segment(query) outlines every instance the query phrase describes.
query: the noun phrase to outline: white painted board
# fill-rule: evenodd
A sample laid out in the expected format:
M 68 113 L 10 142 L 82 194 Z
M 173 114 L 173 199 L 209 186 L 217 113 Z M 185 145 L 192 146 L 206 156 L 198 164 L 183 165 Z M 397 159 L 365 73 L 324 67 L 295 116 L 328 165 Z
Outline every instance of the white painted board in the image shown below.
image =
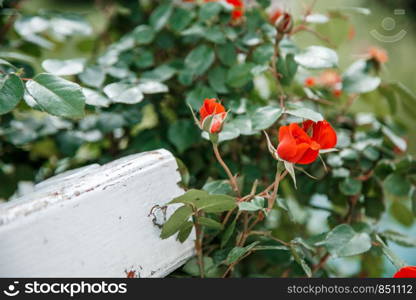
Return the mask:
M 0 204 L 0 277 L 126 277 L 128 272 L 139 277 L 161 277 L 165 276 L 180 266 L 193 255 L 193 237 L 183 244 L 176 241 L 175 236 L 163 241 L 159 238 L 160 230 L 153 222 L 149 213 L 155 205 L 163 205 L 184 192 L 178 185 L 180 179 L 175 158 L 167 151 L 162 149 L 154 151 L 131 155 L 102 166 L 94 165 L 59 175 L 37 185 L 34 192 L 22 198 Z M 169 208 L 167 215 L 172 213 L 173 208 Z

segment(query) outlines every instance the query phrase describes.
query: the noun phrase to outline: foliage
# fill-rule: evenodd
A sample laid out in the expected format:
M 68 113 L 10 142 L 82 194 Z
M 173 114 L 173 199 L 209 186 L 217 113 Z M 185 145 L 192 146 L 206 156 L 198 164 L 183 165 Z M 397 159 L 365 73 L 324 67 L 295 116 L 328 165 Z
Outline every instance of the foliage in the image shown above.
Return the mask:
M 0 26 L 7 29 L 1 37 L 0 60 L 0 178 L 4 184 L 0 189 L 0 198 L 10 198 L 21 181 L 39 181 L 66 170 L 94 162 L 102 163 L 124 155 L 164 147 L 177 156 L 185 187 L 203 187 L 190 190 L 168 203 L 179 206 L 162 228 L 161 239 L 175 235 L 181 243 L 190 237 L 196 239 L 197 259 L 191 259 L 176 275 L 219 277 L 224 276 L 338 276 L 338 270 L 325 263 L 330 257 L 377 256 L 383 253 L 399 268 L 405 264 L 389 248 L 389 242 L 415 247 L 414 239 L 391 230 L 380 231 L 377 224 L 386 212 L 405 226 L 413 225 L 416 210 L 415 181 L 416 161 L 406 153 L 407 143 L 403 137 L 408 129 L 396 113 L 400 109 L 414 119 L 416 96 L 399 82 L 384 82 L 379 77 L 385 66 L 377 57 L 366 54 L 343 71 L 339 68 L 337 50 L 348 38 L 348 33 L 338 29 L 335 36 L 326 36 L 334 24 L 350 20 L 350 14 L 362 11 L 340 9 L 315 15 L 311 6 L 301 17 L 281 13 L 272 22 L 266 10 L 269 1 L 258 1 L 257 5 L 244 8 L 244 15 L 239 18 L 231 4 L 226 1 L 134 1 L 128 5 L 121 1 L 96 7 L 107 14 L 108 23 L 103 31 L 93 36 L 94 29 L 83 17 L 75 14 L 41 11 L 36 15 L 19 14 L 16 2 L 5 0 Z M 317 122 L 326 119 L 332 124 L 338 135 L 337 149 L 321 150 L 320 160 L 304 166 L 281 161 L 275 168 L 277 128 L 305 120 Z M 190 110 L 199 110 L 205 98 L 219 98 L 228 111 L 217 133 L 210 132 L 214 121 L 209 119 L 209 127 L 202 126 Z M 351 114 L 350 109 L 353 102 L 383 103 L 391 109 L 388 117 L 378 114 Z M 73 41 L 82 52 L 79 56 L 57 59 L 43 55 L 59 49 Z M 327 212 L 328 218 L 317 233 L 310 229 L 308 220 L 316 210 Z M 299 31 L 316 35 L 316 44 L 301 49 L 296 43 Z M 380 276 L 378 264 L 363 264 L 361 274 Z M 327 199 L 328 204 L 316 203 L 316 197 Z M 288 173 L 294 182 L 284 177 Z

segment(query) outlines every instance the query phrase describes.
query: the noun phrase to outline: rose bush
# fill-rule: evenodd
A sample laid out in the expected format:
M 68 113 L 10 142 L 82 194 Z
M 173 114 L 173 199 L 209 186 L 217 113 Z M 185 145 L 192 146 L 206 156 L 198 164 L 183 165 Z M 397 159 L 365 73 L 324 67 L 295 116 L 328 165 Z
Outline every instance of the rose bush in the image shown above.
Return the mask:
M 415 95 L 401 83 L 381 80 L 388 58 L 387 53 L 380 48 L 363 49 L 363 55 L 347 57 L 350 67 L 340 69 L 337 51 L 350 38 L 351 14 L 362 13 L 363 9 L 341 8 L 320 13 L 309 7 L 299 15 L 269 7 L 269 1 L 262 0 L 247 6 L 241 1 L 143 1 L 127 3 L 115 1 L 97 5 L 108 21 L 93 39 L 94 28 L 80 15 L 42 11 L 37 15 L 26 15 L 18 10 L 19 1 L 7 1 L 3 4 L 8 13 L 1 16 L 2 40 L 0 52 L 0 160 L 1 198 L 11 198 L 20 183 L 27 181 L 37 182 L 68 169 L 95 162 L 103 163 L 124 155 L 163 147 L 175 153 L 186 193 L 170 202 L 176 210 L 162 227 L 161 238 L 175 236 L 180 242 L 194 238 L 197 256 L 171 276 L 240 277 L 250 276 L 311 277 L 345 276 L 338 262 L 343 260 L 359 262 L 355 276 L 374 277 L 383 275 L 383 256 L 399 269 L 408 265 L 389 248 L 394 243 L 407 247 L 416 247 L 415 239 L 391 229 L 392 220 L 410 228 L 416 211 L 415 160 L 407 151 L 406 132 L 410 129 L 401 120 L 402 113 L 412 118 L 416 117 Z M 79 56 L 62 59 L 51 58 L 55 50 L 72 44 L 80 52 Z M 303 33 L 315 37 L 315 43 L 306 47 L 301 45 Z

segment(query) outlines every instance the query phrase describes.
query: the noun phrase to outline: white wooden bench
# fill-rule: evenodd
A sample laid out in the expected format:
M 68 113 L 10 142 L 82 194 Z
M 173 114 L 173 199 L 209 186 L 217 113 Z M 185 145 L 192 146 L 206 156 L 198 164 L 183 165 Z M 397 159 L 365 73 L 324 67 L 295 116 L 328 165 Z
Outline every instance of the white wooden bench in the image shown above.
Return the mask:
M 96 164 L 61 174 L 36 185 L 35 191 L 29 195 L 0 205 L 0 277 L 124 277 L 128 276 L 147 277 L 161 277 L 165 276 L 180 266 L 193 255 L 193 238 L 182 244 L 176 241 L 175 237 L 165 240 L 159 239 L 160 229 L 153 223 L 163 223 L 163 211 L 156 209 L 150 214 L 152 207 L 161 206 L 184 192 L 178 185 L 180 178 L 175 158 L 164 149 L 128 156 L 102 166 Z M 169 208 L 167 212 L 168 217 L 174 208 Z

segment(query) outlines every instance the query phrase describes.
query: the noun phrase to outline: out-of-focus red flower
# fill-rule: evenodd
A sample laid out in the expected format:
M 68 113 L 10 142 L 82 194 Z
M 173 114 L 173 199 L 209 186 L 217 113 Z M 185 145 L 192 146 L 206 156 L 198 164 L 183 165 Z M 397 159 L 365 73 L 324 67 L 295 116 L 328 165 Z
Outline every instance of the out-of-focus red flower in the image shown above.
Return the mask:
M 309 164 L 315 161 L 319 154 L 319 150 L 324 149 L 329 149 L 335 147 L 337 140 L 337 136 L 335 131 L 330 124 L 326 121 L 312 122 L 314 121 L 304 121 L 302 128 L 296 123 L 292 123 L 287 126 L 280 127 L 279 132 L 279 144 L 277 148 L 277 152 L 280 158 L 292 163 L 303 164 Z
M 233 6 L 234 9 L 233 10 L 231 14 L 232 19 L 235 20 L 239 20 L 244 14 L 244 1 L 242 0 L 226 0 L 227 3 Z M 217 0 L 204 0 L 204 2 L 215 2 L 219 0 Z M 194 2 L 194 0 L 182 0 L 185 2 Z
M 332 91 L 333 96 L 338 97 L 340 97 L 342 94 L 342 90 L 340 89 L 336 89 Z
M 240 19 L 243 15 L 243 11 L 241 10 L 233 10 L 231 15 L 232 17 L 232 19 L 236 20 Z
M 388 60 L 389 59 L 386 50 L 376 47 L 370 47 L 367 52 L 368 58 L 371 59 L 375 60 L 377 63 L 382 64 L 386 63 Z
M 204 102 L 199 111 L 200 115 L 200 123 L 202 128 L 205 128 L 206 126 L 205 122 L 208 120 L 211 124 L 207 124 L 209 133 L 216 133 L 220 132 L 225 119 L 227 114 L 224 107 L 221 103 L 217 102 L 218 99 L 212 98 L 210 99 L 205 99 Z
M 243 0 L 226 0 L 226 2 L 232 5 L 233 5 L 234 8 L 232 12 L 231 16 L 233 20 L 239 20 L 244 14 L 244 4 Z
M 416 266 L 407 266 L 398 270 L 393 276 L 393 278 L 416 278 Z
M 351 24 L 348 30 L 348 40 L 352 40 L 354 39 L 356 35 L 356 31 L 354 26 L 352 25 Z
M 307 77 L 304 82 L 304 85 L 307 87 L 312 87 L 316 85 L 316 79 L 313 77 Z
M 226 2 L 232 5 L 236 8 L 242 8 L 244 5 L 243 0 L 226 0 Z
M 333 88 L 335 88 L 337 84 L 341 83 L 342 82 L 342 78 L 341 77 L 336 71 L 332 70 L 326 70 L 320 75 L 318 80 L 321 85 Z

